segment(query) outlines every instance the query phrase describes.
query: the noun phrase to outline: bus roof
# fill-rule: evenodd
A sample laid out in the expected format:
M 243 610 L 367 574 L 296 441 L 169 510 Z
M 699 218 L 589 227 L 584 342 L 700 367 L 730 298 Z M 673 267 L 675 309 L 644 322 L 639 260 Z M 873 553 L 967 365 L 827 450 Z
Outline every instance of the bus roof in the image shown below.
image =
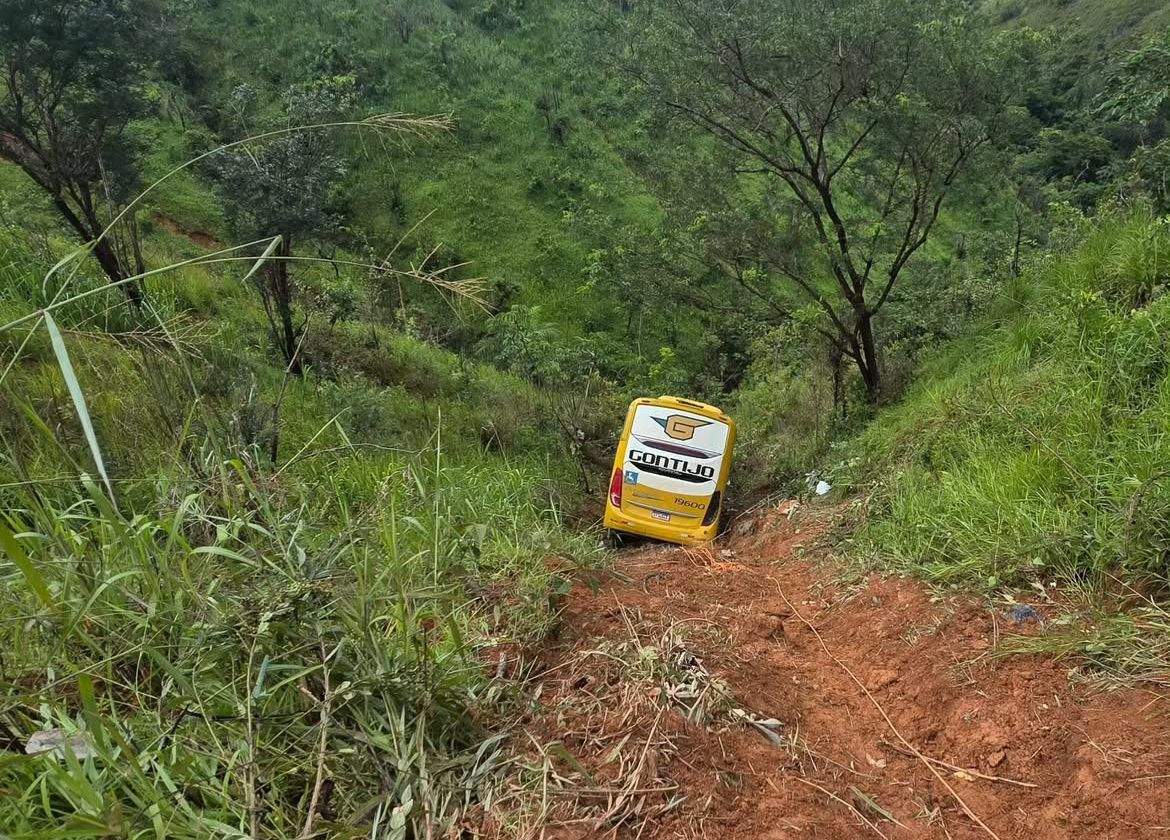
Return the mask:
M 664 407 L 687 410 L 716 419 L 726 423 L 732 423 L 731 418 L 720 409 L 709 404 L 668 395 L 664 395 L 656 398 L 645 397 L 634 400 L 634 405 L 656 405 Z

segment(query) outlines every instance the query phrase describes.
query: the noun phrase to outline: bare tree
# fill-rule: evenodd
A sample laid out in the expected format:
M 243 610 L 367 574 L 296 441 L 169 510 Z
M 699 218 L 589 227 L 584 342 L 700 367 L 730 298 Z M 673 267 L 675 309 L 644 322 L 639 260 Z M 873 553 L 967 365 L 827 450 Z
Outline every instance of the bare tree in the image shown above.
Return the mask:
M 728 274 L 745 292 L 773 306 L 784 306 L 782 286 L 789 285 L 814 302 L 823 316 L 817 328 L 857 368 L 871 402 L 881 394 L 882 370 L 874 322 L 909 262 L 925 245 L 960 177 L 995 136 L 1013 90 L 1010 76 L 1016 51 L 1007 38 L 996 39 L 963 15 L 966 6 L 957 0 L 664 0 L 617 14 L 608 2 L 601 10 L 613 60 L 663 113 L 681 118 L 717 140 L 730 153 L 731 167 L 722 189 L 747 197 L 761 188 L 747 186 L 748 179 L 763 178 L 766 195 L 776 183 L 788 201 L 773 201 L 773 237 L 790 241 L 794 232 L 808 233 L 816 259 L 806 258 L 807 249 L 762 247 L 728 261 Z

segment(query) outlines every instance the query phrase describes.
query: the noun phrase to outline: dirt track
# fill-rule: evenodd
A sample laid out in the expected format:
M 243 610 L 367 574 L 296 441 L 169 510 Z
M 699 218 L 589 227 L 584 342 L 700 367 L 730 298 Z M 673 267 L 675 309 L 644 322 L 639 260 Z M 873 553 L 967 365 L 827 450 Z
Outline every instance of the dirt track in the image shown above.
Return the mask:
M 1017 624 L 985 604 L 959 598 L 937 602 L 912 581 L 875 578 L 848 587 L 833 580 L 834 568 L 812 562 L 819 551 L 812 546 L 826 519 L 771 510 L 744 529 L 752 531 L 711 552 L 652 545 L 621 554 L 616 576 L 572 590 L 560 636 L 542 653 L 539 705 L 525 727 L 536 743 L 562 745 L 528 750 L 534 765 L 543 765 L 544 837 L 737 838 L 1170 838 L 1170 698 L 1142 688 L 1105 693 L 1068 677 L 1070 664 L 1034 657 L 994 658 L 988 655 L 1002 632 L 1040 632 L 1036 623 Z

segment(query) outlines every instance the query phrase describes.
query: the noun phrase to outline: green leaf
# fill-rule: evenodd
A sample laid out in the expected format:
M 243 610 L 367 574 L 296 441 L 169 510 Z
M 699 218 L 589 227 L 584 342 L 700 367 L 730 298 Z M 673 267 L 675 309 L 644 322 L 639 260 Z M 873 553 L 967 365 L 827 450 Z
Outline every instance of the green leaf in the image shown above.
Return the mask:
M 63 337 L 51 313 L 44 311 L 44 321 L 51 338 L 52 347 L 72 400 L 97 469 L 106 487 L 111 503 L 116 505 L 113 489 L 106 471 L 103 458 L 96 437 L 83 393 L 64 343 Z
M 265 249 L 240 282 L 245 283 L 254 276 L 277 248 L 282 240 L 282 236 L 274 236 Z
M 45 606 L 52 607 L 53 603 L 52 595 L 43 577 L 24 551 L 13 533 L 4 523 L 0 523 L 0 546 L 21 572 L 25 578 L 29 586 Z

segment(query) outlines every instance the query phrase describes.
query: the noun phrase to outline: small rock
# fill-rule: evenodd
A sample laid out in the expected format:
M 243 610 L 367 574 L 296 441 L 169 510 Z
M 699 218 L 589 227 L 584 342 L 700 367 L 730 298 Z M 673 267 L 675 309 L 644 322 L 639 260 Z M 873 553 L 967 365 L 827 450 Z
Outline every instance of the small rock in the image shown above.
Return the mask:
M 828 494 L 832 489 L 832 485 L 820 479 L 815 486 L 814 491 L 817 496 L 823 496 Z
M 1039 613 L 1032 606 L 1024 604 L 1015 604 L 1012 608 L 1009 614 L 1011 620 L 1017 623 L 1025 623 L 1031 621 L 1039 622 L 1041 617 Z
M 734 551 L 730 549 L 725 549 L 720 550 L 720 556 L 726 559 L 734 558 Z
M 997 767 L 1006 759 L 1006 753 L 1002 750 L 997 750 L 986 757 L 986 760 L 989 767 Z

